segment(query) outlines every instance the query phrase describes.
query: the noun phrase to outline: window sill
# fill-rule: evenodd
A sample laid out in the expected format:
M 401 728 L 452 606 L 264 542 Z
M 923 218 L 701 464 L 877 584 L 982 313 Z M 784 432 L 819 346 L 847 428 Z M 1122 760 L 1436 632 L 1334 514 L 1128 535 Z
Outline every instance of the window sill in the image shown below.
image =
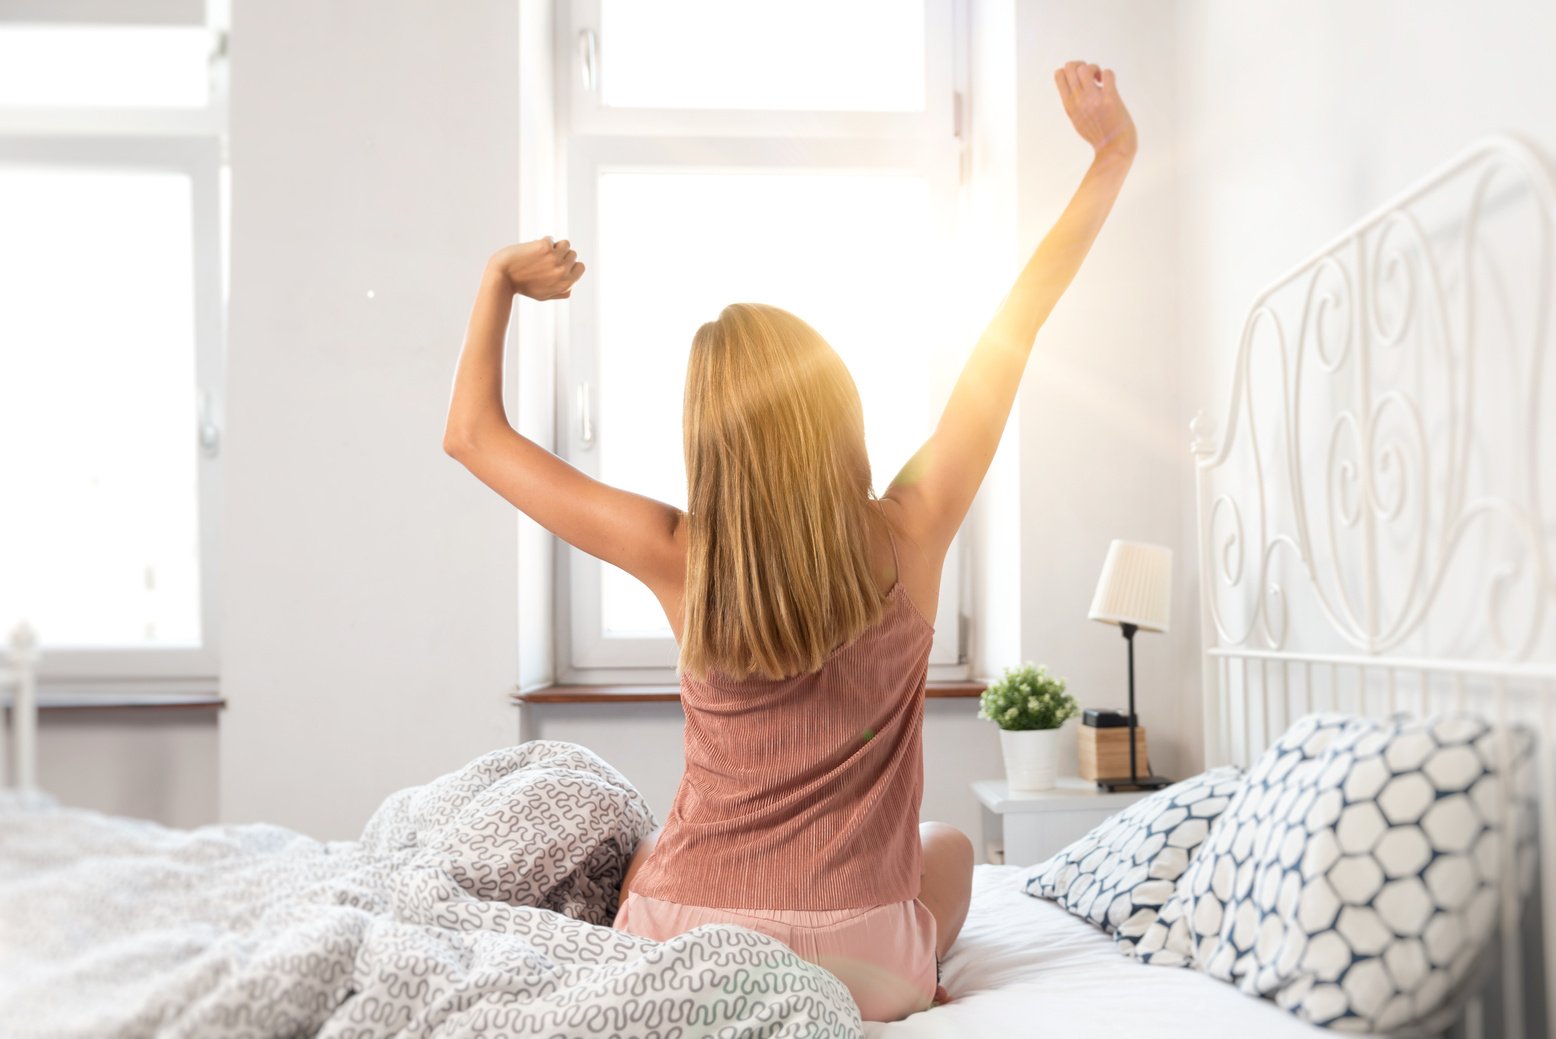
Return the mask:
M 37 695 L 37 708 L 40 712 L 64 710 L 143 710 L 224 709 L 226 700 L 218 694 L 174 693 L 73 693 L 40 691 Z M 0 707 L 8 711 L 13 707 L 14 695 L 7 694 L 0 697 Z
M 679 686 L 667 684 L 630 684 L 600 685 L 556 684 L 510 695 L 510 701 L 517 705 L 544 703 L 617 703 L 640 702 L 678 702 L 680 698 Z M 947 698 L 978 698 L 987 686 L 986 683 L 966 681 L 954 682 L 928 682 L 926 688 L 926 697 L 930 699 Z

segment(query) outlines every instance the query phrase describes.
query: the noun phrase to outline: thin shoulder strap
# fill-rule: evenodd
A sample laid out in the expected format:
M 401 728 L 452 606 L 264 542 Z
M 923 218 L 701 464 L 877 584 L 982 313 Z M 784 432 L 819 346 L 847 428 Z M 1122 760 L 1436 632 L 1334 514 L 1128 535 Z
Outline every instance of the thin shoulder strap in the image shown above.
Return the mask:
M 887 521 L 888 536 L 892 551 L 893 556 L 894 574 L 894 581 L 900 581 L 901 577 L 900 570 L 900 564 L 894 534 L 890 522 Z

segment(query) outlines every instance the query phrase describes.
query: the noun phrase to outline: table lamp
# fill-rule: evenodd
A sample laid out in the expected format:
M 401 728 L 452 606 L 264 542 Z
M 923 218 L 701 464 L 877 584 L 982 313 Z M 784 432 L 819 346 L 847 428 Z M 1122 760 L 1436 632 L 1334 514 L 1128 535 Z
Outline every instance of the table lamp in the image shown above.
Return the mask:
M 1128 714 L 1130 774 L 1126 777 L 1098 778 L 1098 786 L 1109 792 L 1128 789 L 1153 790 L 1169 785 L 1170 781 L 1163 777 L 1149 774 L 1140 777 L 1137 764 L 1134 659 L 1133 639 L 1137 630 L 1166 632 L 1170 623 L 1172 551 L 1167 547 L 1146 543 L 1112 540 L 1089 612 L 1089 619 L 1119 625 L 1128 645 L 1129 691 Z

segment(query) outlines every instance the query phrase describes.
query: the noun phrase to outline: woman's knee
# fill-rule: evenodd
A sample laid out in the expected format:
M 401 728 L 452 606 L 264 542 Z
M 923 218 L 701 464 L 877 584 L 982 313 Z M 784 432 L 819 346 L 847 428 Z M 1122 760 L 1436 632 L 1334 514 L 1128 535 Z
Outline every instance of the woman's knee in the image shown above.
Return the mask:
M 972 842 L 964 832 L 951 824 L 935 821 L 920 823 L 921 844 L 926 855 L 933 854 L 937 859 L 953 863 L 965 863 L 970 869 L 974 859 L 974 850 Z
M 959 934 L 970 907 L 974 860 L 972 843 L 962 831 L 945 823 L 921 823 L 921 839 L 923 846 L 923 871 L 920 899 L 936 919 L 936 955 L 942 958 L 947 954 Z

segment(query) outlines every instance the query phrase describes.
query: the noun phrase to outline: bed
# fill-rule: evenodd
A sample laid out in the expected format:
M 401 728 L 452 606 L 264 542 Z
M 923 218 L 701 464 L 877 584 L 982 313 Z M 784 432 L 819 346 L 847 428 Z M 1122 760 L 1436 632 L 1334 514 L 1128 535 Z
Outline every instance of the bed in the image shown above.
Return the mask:
M 1336 237 L 1254 299 L 1234 360 L 1222 436 L 1203 416 L 1194 423 L 1206 766 L 1252 767 L 1296 720 L 1322 710 L 1369 718 L 1463 710 L 1534 733 L 1535 826 L 1502 856 L 1496 929 L 1473 976 L 1429 1034 L 1542 1038 L 1556 1034 L 1556 861 L 1556 520 L 1546 504 L 1556 497 L 1556 365 L 1550 347 L 1556 286 L 1556 185 L 1543 161 L 1516 140 L 1481 140 Z M 28 1005 L 15 977 L 31 971 L 13 936 L 49 934 L 48 949 L 70 945 L 59 888 L 25 887 L 27 862 L 69 864 L 73 849 L 94 848 L 93 870 L 122 868 L 143 893 L 117 911 L 171 915 L 217 860 L 240 887 L 207 886 L 205 929 L 179 935 L 192 948 L 217 950 L 205 981 L 163 997 L 175 1009 L 136 1018 L 141 1034 L 258 1035 L 298 1030 L 318 1001 L 354 1000 L 355 1018 L 331 1022 L 321 1034 L 860 1034 L 846 991 L 754 931 L 716 926 L 662 945 L 600 928 L 611 908 L 607 882 L 652 822 L 627 782 L 580 747 L 534 740 L 387 800 L 360 843 L 324 845 L 270 826 L 178 832 L 52 807 L 24 794 L 0 800 L 0 961 L 0 1014 Z M 976 867 L 972 908 L 942 975 L 953 1002 L 896 1023 L 863 1022 L 865 1036 L 1298 1036 L 1321 1030 L 1204 972 L 1139 963 L 1093 924 L 1023 889 L 1035 863 Z M 280 907 L 252 942 L 220 951 L 231 903 L 270 898 L 283 874 L 313 901 Z M 165 972 L 93 989 L 104 1034 L 138 1034 L 113 1015 L 187 966 L 164 941 Z M 24 786 L 31 771 L 30 648 L 11 661 L 22 688 L 12 724 Z M 125 962 L 105 958 L 95 972 L 30 974 L 61 1005 Z M 92 1020 L 67 1007 L 56 1019 L 5 1017 L 17 1034 L 93 1034 Z M 562 797 L 589 809 L 544 815 Z M 265 941 L 289 950 L 266 967 Z
M 1202 414 L 1194 422 L 1205 763 L 1249 766 L 1294 719 L 1311 712 L 1336 711 L 1372 718 L 1469 712 L 1497 726 L 1503 770 L 1513 767 L 1512 733 L 1533 734 L 1526 786 L 1504 810 L 1528 815 L 1528 824 L 1502 834 L 1497 922 L 1475 986 L 1463 993 L 1445 1030 L 1455 1035 L 1540 1038 L 1556 1034 L 1556 888 L 1556 513 L 1556 352 L 1552 346 L 1556 283 L 1556 185 L 1547 161 L 1513 137 L 1494 136 L 1476 142 L 1340 234 L 1259 294 L 1251 304 L 1237 350 L 1223 435 Z
M 954 997 L 953 1002 L 896 1023 L 864 1022 L 866 1037 L 913 1037 L 1061 1035 L 1069 1039 L 1112 1039 L 1127 1035 L 1148 1035 L 1165 1039 L 1203 1039 L 1208 1036 L 1312 1037 L 1321 1033 L 1266 1002 L 1247 998 L 1223 983 L 1200 973 L 1155 968 L 1122 956 L 1107 935 L 1053 903 L 1028 896 L 1020 888 L 1028 867 L 1013 865 L 976 865 L 973 900 L 964 928 L 944 964 L 943 984 Z

